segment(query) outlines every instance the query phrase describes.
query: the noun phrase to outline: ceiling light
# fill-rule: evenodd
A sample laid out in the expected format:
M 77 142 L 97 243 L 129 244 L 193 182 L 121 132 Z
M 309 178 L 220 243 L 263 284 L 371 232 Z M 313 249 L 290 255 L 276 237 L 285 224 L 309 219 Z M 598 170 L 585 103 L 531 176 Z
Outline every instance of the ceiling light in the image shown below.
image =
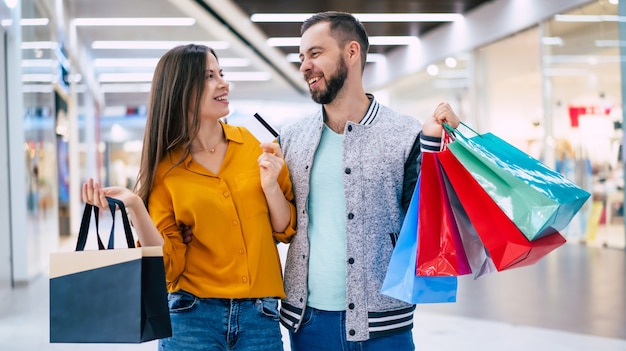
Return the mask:
M 141 59 L 133 58 L 110 58 L 106 59 L 94 59 L 93 64 L 94 67 L 112 67 L 117 68 L 126 67 L 149 68 L 154 69 L 159 61 L 159 58 L 145 58 Z M 245 67 L 250 65 L 250 59 L 240 58 L 220 58 L 219 63 L 221 67 Z
M 354 13 L 353 15 L 362 22 L 446 22 L 457 21 L 463 19 L 463 15 L 455 13 Z M 299 23 L 304 21 L 314 15 L 314 13 L 259 13 L 251 15 L 250 20 L 253 22 L 295 22 Z
M 99 83 L 109 83 L 114 82 L 118 83 L 127 82 L 151 82 L 153 77 L 153 73 L 103 73 L 98 76 Z M 227 82 L 234 81 L 267 81 L 271 79 L 271 75 L 267 72 L 224 72 L 224 78 Z
M 436 76 L 439 72 L 439 68 L 436 65 L 432 64 L 430 65 L 428 65 L 427 70 L 428 74 L 432 76 Z
M 555 21 L 566 22 L 626 22 L 626 16 L 608 15 L 564 15 L 558 14 L 554 16 Z
M 151 84 L 101 84 L 100 89 L 102 93 L 149 93 L 151 88 Z
M 271 75 L 267 72 L 224 72 L 224 78 L 227 82 L 242 81 L 268 81 L 271 79 Z
M 45 41 L 35 41 L 31 42 L 22 42 L 21 44 L 21 48 L 24 49 L 56 49 L 58 45 L 58 43 L 57 42 Z
M 48 59 L 25 59 L 21 60 L 21 66 L 24 67 L 44 67 L 49 68 L 54 67 L 57 63 L 57 61 Z
M 550 45 L 561 46 L 563 45 L 563 41 L 562 38 L 558 37 L 543 37 L 542 40 L 542 44 L 545 45 Z
M 604 55 L 597 56 L 587 55 L 550 55 L 543 58 L 546 63 L 551 64 L 564 64 L 562 63 L 571 64 L 610 64 L 622 62 L 623 60 L 621 56 L 613 55 L 608 56 Z
M 54 81 L 52 79 L 56 77 L 51 74 L 22 74 L 22 82 L 46 82 L 50 83 Z
M 102 83 L 105 82 L 151 82 L 153 77 L 153 73 L 103 73 L 98 76 L 98 81 Z
M 156 67 L 159 59 L 157 58 L 146 58 L 142 59 L 126 58 L 120 58 L 108 59 L 98 58 L 93 60 L 93 66 L 102 68 L 103 67 L 114 67 L 118 68 L 125 67 L 139 67 L 152 68 Z
M 223 67 L 246 67 L 251 65 L 250 59 L 242 58 L 219 58 L 218 61 L 220 66 Z
M 92 49 L 149 49 L 168 50 L 177 46 L 193 43 L 207 46 L 215 50 L 223 50 L 229 48 L 229 43 L 225 41 L 194 42 L 187 41 L 95 41 L 91 44 Z
M 612 40 L 595 40 L 595 46 L 598 47 L 626 47 L 626 41 Z
M 300 37 L 273 37 L 267 39 L 267 43 L 269 46 L 278 47 L 295 46 L 299 46 L 300 44 Z
M 20 22 L 20 26 L 43 26 L 48 25 L 50 19 L 46 18 L 29 18 L 27 19 L 21 19 Z M 11 26 L 13 22 L 11 19 L 5 19 L 0 22 L 2 26 L 7 27 Z
M 166 17 L 164 18 L 77 18 L 71 21 L 76 26 L 193 26 L 197 21 L 193 18 L 182 17 L 180 18 L 174 17 Z
M 570 68 L 548 68 L 544 70 L 544 74 L 547 76 L 551 77 L 560 76 L 588 76 L 590 72 L 590 71 L 586 69 Z
M 449 57 L 445 59 L 445 63 L 447 67 L 451 68 L 455 68 L 457 65 L 457 60 L 453 57 Z
M 415 36 L 371 36 L 369 40 L 370 45 L 409 45 L 418 43 L 419 39 Z
M 407 45 L 414 44 L 419 42 L 418 38 L 414 36 L 370 36 L 369 41 L 370 45 Z M 273 37 L 267 39 L 267 44 L 274 47 L 300 46 L 300 37 Z

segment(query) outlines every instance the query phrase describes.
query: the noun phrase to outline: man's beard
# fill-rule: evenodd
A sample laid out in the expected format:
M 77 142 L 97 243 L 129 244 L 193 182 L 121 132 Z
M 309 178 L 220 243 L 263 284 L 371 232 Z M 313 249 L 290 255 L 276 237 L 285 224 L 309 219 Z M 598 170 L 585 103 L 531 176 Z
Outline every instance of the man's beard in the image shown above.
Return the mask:
M 339 92 L 342 88 L 347 78 L 348 71 L 344 61 L 343 57 L 341 57 L 337 67 L 337 71 L 335 75 L 326 80 L 327 86 L 326 90 L 310 90 L 312 99 L 316 102 L 320 104 L 328 104 L 332 102 L 337 96 Z

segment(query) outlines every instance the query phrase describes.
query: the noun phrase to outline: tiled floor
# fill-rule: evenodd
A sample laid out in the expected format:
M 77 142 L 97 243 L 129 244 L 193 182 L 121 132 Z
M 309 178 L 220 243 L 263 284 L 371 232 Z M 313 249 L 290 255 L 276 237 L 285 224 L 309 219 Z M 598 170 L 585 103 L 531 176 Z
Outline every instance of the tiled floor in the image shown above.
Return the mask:
M 416 312 L 414 333 L 417 350 L 449 351 L 468 350 L 493 351 L 497 350 L 580 351 L 594 350 L 611 351 L 626 351 L 626 252 L 621 250 L 566 244 L 533 266 L 493 274 L 476 280 L 466 277 L 460 278 L 457 302 L 450 304 L 419 305 Z M 18 287 L 10 291 L 0 292 L 0 351 L 89 350 L 121 351 L 126 350 L 156 350 L 156 342 L 129 345 L 109 344 L 49 344 L 49 316 L 48 278 L 42 275 L 27 286 Z M 287 342 L 285 350 L 290 350 Z

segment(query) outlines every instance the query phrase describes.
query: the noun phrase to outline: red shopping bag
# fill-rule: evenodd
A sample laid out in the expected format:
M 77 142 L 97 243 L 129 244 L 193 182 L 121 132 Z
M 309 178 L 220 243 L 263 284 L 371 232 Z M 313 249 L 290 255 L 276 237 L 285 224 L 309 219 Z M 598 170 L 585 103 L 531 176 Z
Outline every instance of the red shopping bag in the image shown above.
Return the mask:
M 472 273 L 463 245 L 457 224 L 447 195 L 446 188 L 438 160 L 435 153 L 422 153 L 421 175 L 419 205 L 418 237 L 416 271 L 418 276 L 454 276 Z
M 518 228 L 474 178 L 469 172 L 449 150 L 436 153 L 445 175 L 449 181 L 470 220 L 493 261 L 499 271 L 533 264 L 553 250 L 562 245 L 566 242 L 565 238 L 557 231 L 532 241 L 528 240 Z

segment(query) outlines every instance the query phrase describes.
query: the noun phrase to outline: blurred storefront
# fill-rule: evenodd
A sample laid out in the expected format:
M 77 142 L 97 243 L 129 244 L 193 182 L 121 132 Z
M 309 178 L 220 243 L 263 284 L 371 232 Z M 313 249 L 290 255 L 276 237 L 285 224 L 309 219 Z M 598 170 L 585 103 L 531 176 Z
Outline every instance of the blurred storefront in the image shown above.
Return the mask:
M 622 87 L 620 42 L 618 6 L 616 1 L 601 0 L 556 16 L 523 31 L 468 52 L 462 52 L 433 64 L 414 76 L 404 78 L 384 92 L 392 107 L 420 118 L 427 116 L 440 101 L 449 101 L 470 126 L 480 132 L 492 132 L 560 172 L 593 195 L 563 233 L 569 242 L 623 248 L 625 239 L 623 202 L 624 184 L 622 145 Z

